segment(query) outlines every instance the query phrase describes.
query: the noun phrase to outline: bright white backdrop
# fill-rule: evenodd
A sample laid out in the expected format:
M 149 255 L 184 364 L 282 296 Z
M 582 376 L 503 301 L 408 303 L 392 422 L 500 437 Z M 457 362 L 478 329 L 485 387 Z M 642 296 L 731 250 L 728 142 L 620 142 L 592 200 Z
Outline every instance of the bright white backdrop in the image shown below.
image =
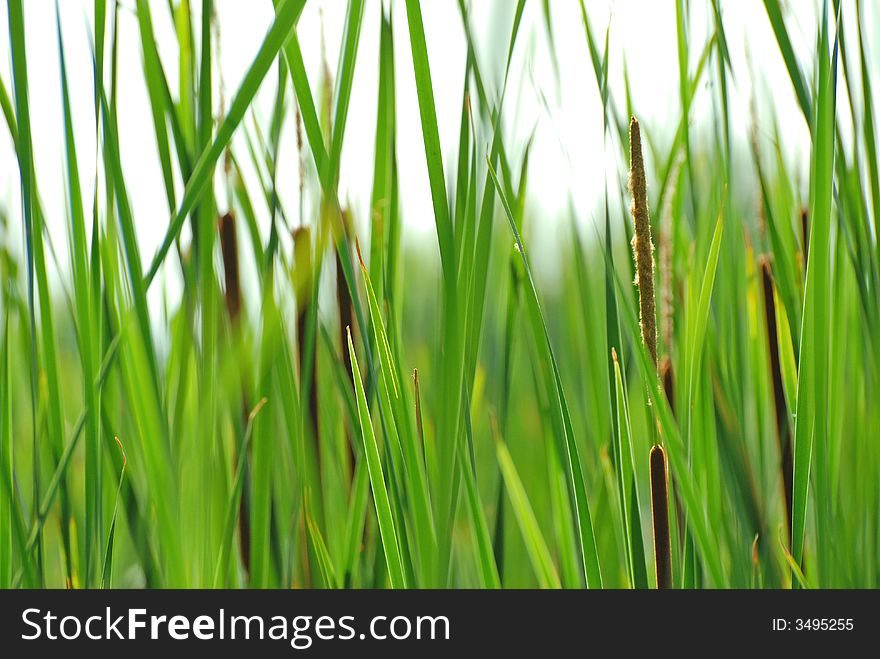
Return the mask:
M 556 85 L 540 1 L 528 2 L 515 56 L 504 117 L 511 144 L 521 143 L 535 130 L 530 173 L 530 201 L 549 222 L 567 213 L 570 198 L 582 222 L 590 222 L 602 205 L 603 171 L 615 176 L 621 165 L 614 154 L 604 158 L 601 113 L 577 0 L 552 1 L 552 24 L 563 85 Z M 660 145 L 669 143 L 679 111 L 674 0 L 602 0 L 586 2 L 599 39 L 610 20 L 611 88 L 622 106 L 624 58 L 630 76 L 634 105 L 645 130 L 653 131 Z M 731 98 L 734 130 L 742 156 L 746 155 L 750 100 L 756 91 L 766 140 L 773 114 L 780 117 L 787 157 L 807 176 L 809 138 L 761 0 L 724 0 L 722 7 L 735 74 Z M 148 259 L 166 231 L 168 216 L 144 80 L 133 0 L 121 0 L 119 55 L 119 121 L 123 162 L 143 253 Z M 25 5 L 32 115 L 37 173 L 52 233 L 65 232 L 62 122 L 54 0 L 28 0 Z M 382 0 L 368 0 L 342 159 L 340 196 L 350 203 L 359 222 L 367 216 L 371 184 L 376 103 L 379 16 Z M 395 21 L 401 201 L 408 237 L 426 241 L 434 229 L 403 2 L 391 1 Z M 456 0 L 422 2 L 444 155 L 447 169 L 455 156 L 466 47 Z M 95 181 L 95 140 L 89 38 L 92 0 L 58 0 L 68 62 L 84 191 L 88 200 Z M 214 0 L 220 31 L 220 76 L 228 97 L 236 89 L 272 19 L 271 0 Z M 313 88 L 319 80 L 323 32 L 331 72 L 335 72 L 347 4 L 339 0 L 310 0 L 297 28 Z M 471 0 L 481 64 L 491 72 L 501 68 L 515 3 L 504 0 Z M 0 207 L 12 223 L 2 240 L 21 243 L 18 168 L 6 126 L 0 130 Z M 797 52 L 808 62 L 815 38 L 817 1 L 794 2 L 788 17 Z M 298 208 L 297 158 L 294 132 L 288 119 L 278 170 L 280 193 L 288 208 Z M 151 0 L 161 56 L 172 88 L 176 85 L 176 45 L 166 0 Z M 691 3 L 692 70 L 712 26 L 709 0 Z M 0 74 L 11 94 L 7 16 L 4 6 L 0 24 Z M 271 110 L 275 79 L 268 75 L 255 107 L 256 119 L 265 121 Z M 693 122 L 697 128 L 711 116 L 711 96 L 704 83 L 695 100 Z M 866 2 L 864 27 L 869 43 L 876 43 L 880 3 Z

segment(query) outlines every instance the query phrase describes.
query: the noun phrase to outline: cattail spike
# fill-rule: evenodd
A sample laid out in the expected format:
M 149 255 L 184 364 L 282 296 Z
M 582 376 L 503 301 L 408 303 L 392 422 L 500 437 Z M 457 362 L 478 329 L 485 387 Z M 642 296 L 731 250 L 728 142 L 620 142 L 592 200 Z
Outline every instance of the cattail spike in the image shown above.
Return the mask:
M 657 334 L 654 289 L 654 270 L 653 249 L 647 200 L 645 168 L 643 159 L 639 124 L 636 118 L 632 117 L 630 125 L 630 157 L 631 163 L 629 183 L 632 196 L 631 212 L 634 220 L 634 235 L 632 243 L 636 265 L 635 283 L 639 289 L 640 324 L 643 341 L 655 365 L 657 361 Z
M 347 249 L 350 259 L 350 250 L 349 243 L 341 238 L 336 247 L 335 262 L 336 266 L 336 280 L 337 304 L 340 327 L 340 345 L 343 364 L 352 384 L 354 375 L 352 369 L 351 357 L 346 348 L 347 333 L 354 322 L 353 303 L 351 294 L 345 276 L 341 252 Z M 348 457 L 352 470 L 350 474 L 352 480 L 356 458 L 354 446 L 354 439 L 348 436 L 348 430 L 346 429 Z M 349 211 L 343 210 L 341 214 L 343 222 L 343 230 L 347 233 L 347 227 L 350 223 Z M 363 267 L 360 251 L 360 245 L 356 241 L 358 259 Z
M 669 356 L 665 355 L 660 361 L 659 370 L 660 377 L 666 397 L 673 415 L 675 415 L 674 376 L 672 362 Z
M 764 296 L 764 306 L 771 376 L 774 398 L 774 406 L 777 424 L 777 436 L 781 459 L 781 467 L 788 535 L 790 543 L 792 530 L 793 463 L 793 453 L 789 422 L 789 416 L 782 377 L 777 329 L 777 320 L 774 299 L 774 285 L 770 261 L 764 257 L 760 263 Z
M 656 583 L 658 589 L 668 589 L 672 587 L 671 552 L 669 521 L 667 466 L 665 452 L 661 445 L 653 445 L 650 454 L 650 474 L 652 509 L 652 517 L 655 561 Z
M 219 232 L 225 279 L 225 297 L 227 312 L 230 320 L 234 325 L 238 322 L 242 305 L 238 258 L 238 251 L 235 224 L 235 217 L 232 210 L 219 219 Z

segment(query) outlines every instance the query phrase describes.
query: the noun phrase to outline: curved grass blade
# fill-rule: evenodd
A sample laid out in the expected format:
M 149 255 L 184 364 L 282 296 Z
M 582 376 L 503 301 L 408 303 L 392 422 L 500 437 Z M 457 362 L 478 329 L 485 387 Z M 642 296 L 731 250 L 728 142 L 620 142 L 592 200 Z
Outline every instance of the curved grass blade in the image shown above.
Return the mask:
M 803 565 L 808 493 L 814 446 L 816 450 L 817 522 L 817 551 L 820 565 L 819 582 L 827 577 L 830 544 L 828 510 L 830 493 L 827 489 L 828 396 L 830 285 L 831 217 L 833 184 L 836 95 L 837 42 L 835 38 L 833 58 L 829 52 L 828 2 L 824 4 L 818 55 L 818 84 L 812 148 L 810 193 L 812 226 L 810 234 L 800 347 L 796 408 L 793 475 L 792 556 L 799 565 Z
M 559 371 L 550 340 L 549 333 L 540 304 L 523 242 L 519 233 L 510 205 L 489 159 L 487 158 L 489 171 L 516 241 L 516 245 L 524 266 L 528 284 L 524 289 L 531 316 L 537 321 L 533 330 L 536 334 L 536 342 L 542 354 L 542 360 L 551 366 L 552 374 L 547 374 L 547 388 L 553 413 L 556 420 L 558 447 L 565 469 L 573 511 L 578 530 L 578 538 L 587 588 L 601 588 L 602 581 L 596 543 L 579 453 L 572 426 Z
M 93 565 L 97 566 L 103 525 L 101 452 L 99 414 L 99 390 L 95 382 L 95 375 L 100 366 L 98 362 L 100 351 L 98 322 L 94 312 L 93 285 L 100 286 L 99 281 L 90 283 L 89 254 L 85 226 L 85 217 L 71 110 L 65 53 L 63 44 L 60 18 L 56 2 L 56 22 L 64 119 L 71 246 L 71 260 L 75 297 L 77 334 L 82 372 L 84 403 L 87 409 L 86 424 L 86 490 L 85 585 L 91 587 Z
M 208 183 L 215 165 L 228 145 L 236 129 L 250 106 L 264 78 L 286 40 L 291 36 L 293 28 L 305 4 L 305 0 L 280 0 L 275 19 L 231 103 L 227 114 L 218 128 L 213 141 L 200 155 L 186 184 L 178 210 L 171 220 L 169 227 L 144 279 L 147 286 L 151 283 L 161 266 L 169 250 L 180 231 L 187 216 L 192 210 Z
M 378 449 L 365 393 L 349 328 L 348 333 L 348 344 L 357 401 L 361 433 L 380 530 L 382 545 L 392 587 L 396 589 L 407 586 L 394 522 Z
M 614 370 L 617 418 L 618 464 L 618 494 L 623 512 L 623 524 L 626 541 L 626 556 L 632 587 L 641 589 L 648 588 L 648 582 L 641 525 L 641 516 L 637 482 L 635 475 L 635 459 L 632 446 L 631 432 L 625 385 L 616 351 L 612 347 L 612 358 Z
M 518 523 L 535 573 L 542 588 L 561 588 L 561 581 L 551 558 L 549 550 L 541 532 L 533 510 L 509 452 L 501 438 L 496 436 L 496 451 L 498 461 L 511 502 L 511 506 Z
M 101 587 L 104 589 L 111 588 L 113 563 L 113 554 L 116 524 L 118 506 L 127 464 L 127 457 L 124 449 L 118 437 L 114 438 L 122 454 L 122 464 L 120 472 L 119 480 L 114 500 L 114 504 L 109 532 L 105 550 L 101 576 Z
M 422 133 L 426 155 L 435 220 L 444 277 L 447 287 L 453 289 L 457 274 L 454 246 L 454 237 L 446 194 L 446 187 L 432 81 L 421 9 L 419 0 L 406 0 L 406 7 L 412 51 L 412 56 L 421 121 Z
M 687 368 L 687 382 L 688 400 L 693 401 L 695 396 L 695 383 L 701 363 L 711 301 L 715 280 L 724 226 L 723 205 L 717 220 L 702 279 L 697 309 L 691 336 L 689 338 L 689 349 L 686 356 Z
M 779 0 L 764 0 L 764 5 L 798 100 L 801 109 L 808 125 L 812 124 L 812 114 L 811 99 L 805 79 L 797 60 L 782 13 L 782 7 Z
M 245 431 L 238 453 L 239 459 L 234 478 L 229 502 L 227 509 L 220 551 L 215 569 L 213 587 L 218 589 L 221 585 L 221 578 L 226 574 L 234 536 L 234 530 L 237 523 L 236 518 L 240 511 L 240 501 L 242 493 L 248 451 L 253 433 L 253 425 L 254 419 L 267 402 L 267 398 L 262 398 L 249 414 Z

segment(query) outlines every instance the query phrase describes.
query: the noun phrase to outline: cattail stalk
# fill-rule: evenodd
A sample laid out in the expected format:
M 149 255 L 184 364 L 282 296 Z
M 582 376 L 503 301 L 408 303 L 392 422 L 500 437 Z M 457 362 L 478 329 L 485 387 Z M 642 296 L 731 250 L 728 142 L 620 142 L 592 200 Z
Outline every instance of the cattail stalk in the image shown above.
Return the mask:
M 650 454 L 650 477 L 651 491 L 653 536 L 655 561 L 656 583 L 658 589 L 668 589 L 672 587 L 671 550 L 669 519 L 667 467 L 665 451 L 660 445 L 653 445 Z
M 639 124 L 636 118 L 632 117 L 630 125 L 630 158 L 631 162 L 629 183 L 632 196 L 631 212 L 634 220 L 634 234 L 632 244 L 636 266 L 635 282 L 639 290 L 640 325 L 643 341 L 655 365 L 657 361 L 657 333 L 654 288 L 654 271 L 653 248 L 647 200 L 647 188 Z
M 351 383 L 354 387 L 353 373 L 350 355 L 346 347 L 347 338 L 346 333 L 348 328 L 355 326 L 353 312 L 352 297 L 346 280 L 340 251 L 349 249 L 348 239 L 351 223 L 351 219 L 349 210 L 342 210 L 341 215 L 343 230 L 343 235 L 337 243 L 335 256 L 336 270 L 336 280 L 337 303 L 339 318 L 340 345 L 343 362 Z M 352 478 L 356 460 L 353 441 L 346 430 L 349 463 L 352 468 Z
M 310 305 L 317 303 L 312 298 L 312 272 L 313 264 L 309 228 L 303 225 L 293 231 L 294 251 L 294 287 L 297 303 L 296 325 L 297 331 L 297 346 L 300 369 L 306 369 L 307 347 L 306 343 Z M 311 426 L 316 460 L 318 465 L 318 479 L 321 476 L 317 380 L 317 358 L 316 360 L 314 347 L 310 367 L 306 372 L 301 370 L 300 377 L 303 388 L 308 388 L 308 422 Z
M 220 218 L 218 225 L 225 280 L 225 301 L 227 313 L 233 333 L 233 340 L 240 340 L 240 321 L 242 304 L 235 215 L 230 211 Z M 250 563 L 250 516 L 249 511 L 250 473 L 248 467 L 248 455 L 238 455 L 238 460 L 244 461 L 243 479 L 245 484 L 239 503 L 239 547 L 245 572 L 249 575 Z M 249 405 L 244 378 L 241 379 L 241 427 L 245 428 L 249 414 Z
M 657 334 L 654 283 L 654 269 L 653 248 L 647 199 L 647 187 L 639 123 L 633 116 L 630 125 L 630 171 L 629 184 L 632 197 L 631 211 L 634 222 L 634 233 L 632 244 L 636 269 L 635 283 L 639 290 L 640 327 L 643 341 L 655 367 L 658 363 L 657 352 Z M 654 547 L 656 583 L 658 589 L 667 589 L 672 587 L 671 550 L 669 515 L 667 466 L 665 452 L 661 445 L 655 443 L 650 452 L 650 466 Z M 671 369 L 669 369 L 669 386 L 671 390 Z M 666 393 L 672 403 L 670 392 Z
M 675 417 L 674 377 L 672 362 L 668 355 L 664 355 L 660 362 L 658 371 L 671 412 Z
M 781 371 L 776 313 L 774 299 L 774 285 L 770 263 L 765 257 L 760 264 L 763 284 L 765 317 L 767 330 L 768 349 L 777 425 L 777 438 L 780 450 L 782 479 L 784 490 L 786 514 L 789 542 L 791 541 L 792 527 L 793 452 L 789 418 Z
M 219 221 L 219 232 L 225 279 L 225 299 L 227 311 L 231 323 L 234 327 L 239 321 L 241 309 L 241 288 L 239 272 L 237 240 L 234 215 L 231 211 L 221 217 Z

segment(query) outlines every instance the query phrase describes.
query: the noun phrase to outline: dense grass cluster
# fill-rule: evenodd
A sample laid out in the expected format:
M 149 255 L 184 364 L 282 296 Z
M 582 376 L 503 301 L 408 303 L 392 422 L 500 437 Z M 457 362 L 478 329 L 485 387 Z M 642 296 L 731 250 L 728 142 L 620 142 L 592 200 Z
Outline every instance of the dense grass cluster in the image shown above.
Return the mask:
M 793 88 L 803 115 L 777 118 L 810 126 L 809 185 L 800 186 L 785 162 L 775 122 L 755 116 L 751 144 L 734 143 L 729 108 L 729 86 L 750 73 L 732 69 L 720 0 L 710 1 L 713 29 L 706 44 L 689 42 L 687 0 L 676 0 L 681 114 L 670 145 L 655 139 L 629 98 L 612 95 L 608 77 L 610 31 L 599 31 L 580 0 L 590 77 L 565 83 L 592 86 L 603 102 L 605 144 L 623 166 L 607 170 L 604 198 L 594 200 L 600 231 L 576 216 L 551 226 L 528 196 L 529 145 L 508 138 L 514 93 L 506 84 L 526 2 L 520 0 L 504 36 L 506 62 L 498 80 L 480 68 L 468 2 L 457 2 L 468 47 L 457 152 L 442 151 L 420 0 L 386 3 L 349 0 L 336 79 L 309 80 L 295 29 L 306 0 L 274 0 L 275 19 L 239 88 L 227 98 L 217 96 L 212 0 L 95 2 L 92 28 L 97 183 L 81 178 L 62 37 L 25 44 L 24 0 L 7 0 L 12 80 L 0 80 L 0 102 L 19 166 L 21 216 L 3 216 L 0 357 L 0 587 L 655 587 L 875 587 L 880 585 L 880 347 L 880 201 L 870 51 L 859 25 L 859 0 L 825 2 L 811 61 L 796 58 L 779 0 L 763 1 Z M 34 162 L 27 59 L 36 47 L 59 51 L 65 126 L 66 235 L 50 235 Z M 395 61 L 412 59 L 437 243 L 406 247 L 399 198 Z M 121 76 L 142 75 L 149 95 L 152 124 L 169 218 L 134 217 L 127 190 L 138 183 L 121 164 L 116 85 Z M 370 217 L 354 218 L 337 193 L 355 66 L 377 68 L 375 154 Z M 318 198 L 315 214 L 282 204 L 276 167 L 287 119 L 295 116 L 302 197 Z M 117 23 L 123 10 L 137 14 L 143 70 L 123 72 L 117 65 Z M 545 283 L 530 261 L 529 239 L 553 228 L 560 281 Z M 172 12 L 180 61 L 161 59 L 152 27 L 159 13 Z M 271 76 L 278 82 L 273 114 L 264 126 L 251 112 L 258 89 Z M 378 62 L 357 58 L 364 21 L 381 22 Z M 156 254 L 144 254 L 135 227 L 148 221 L 168 228 Z M 698 93 L 711 98 L 710 130 L 696 134 L 688 120 Z M 153 305 L 154 291 L 176 276 L 184 283 L 181 300 Z M 409 41 L 396 43 L 391 21 L 405 21 Z M 176 89 L 168 85 L 168 68 L 178 66 Z M 439 250 L 439 270 L 423 256 Z M 24 247 L 8 238 L 19 225 Z

